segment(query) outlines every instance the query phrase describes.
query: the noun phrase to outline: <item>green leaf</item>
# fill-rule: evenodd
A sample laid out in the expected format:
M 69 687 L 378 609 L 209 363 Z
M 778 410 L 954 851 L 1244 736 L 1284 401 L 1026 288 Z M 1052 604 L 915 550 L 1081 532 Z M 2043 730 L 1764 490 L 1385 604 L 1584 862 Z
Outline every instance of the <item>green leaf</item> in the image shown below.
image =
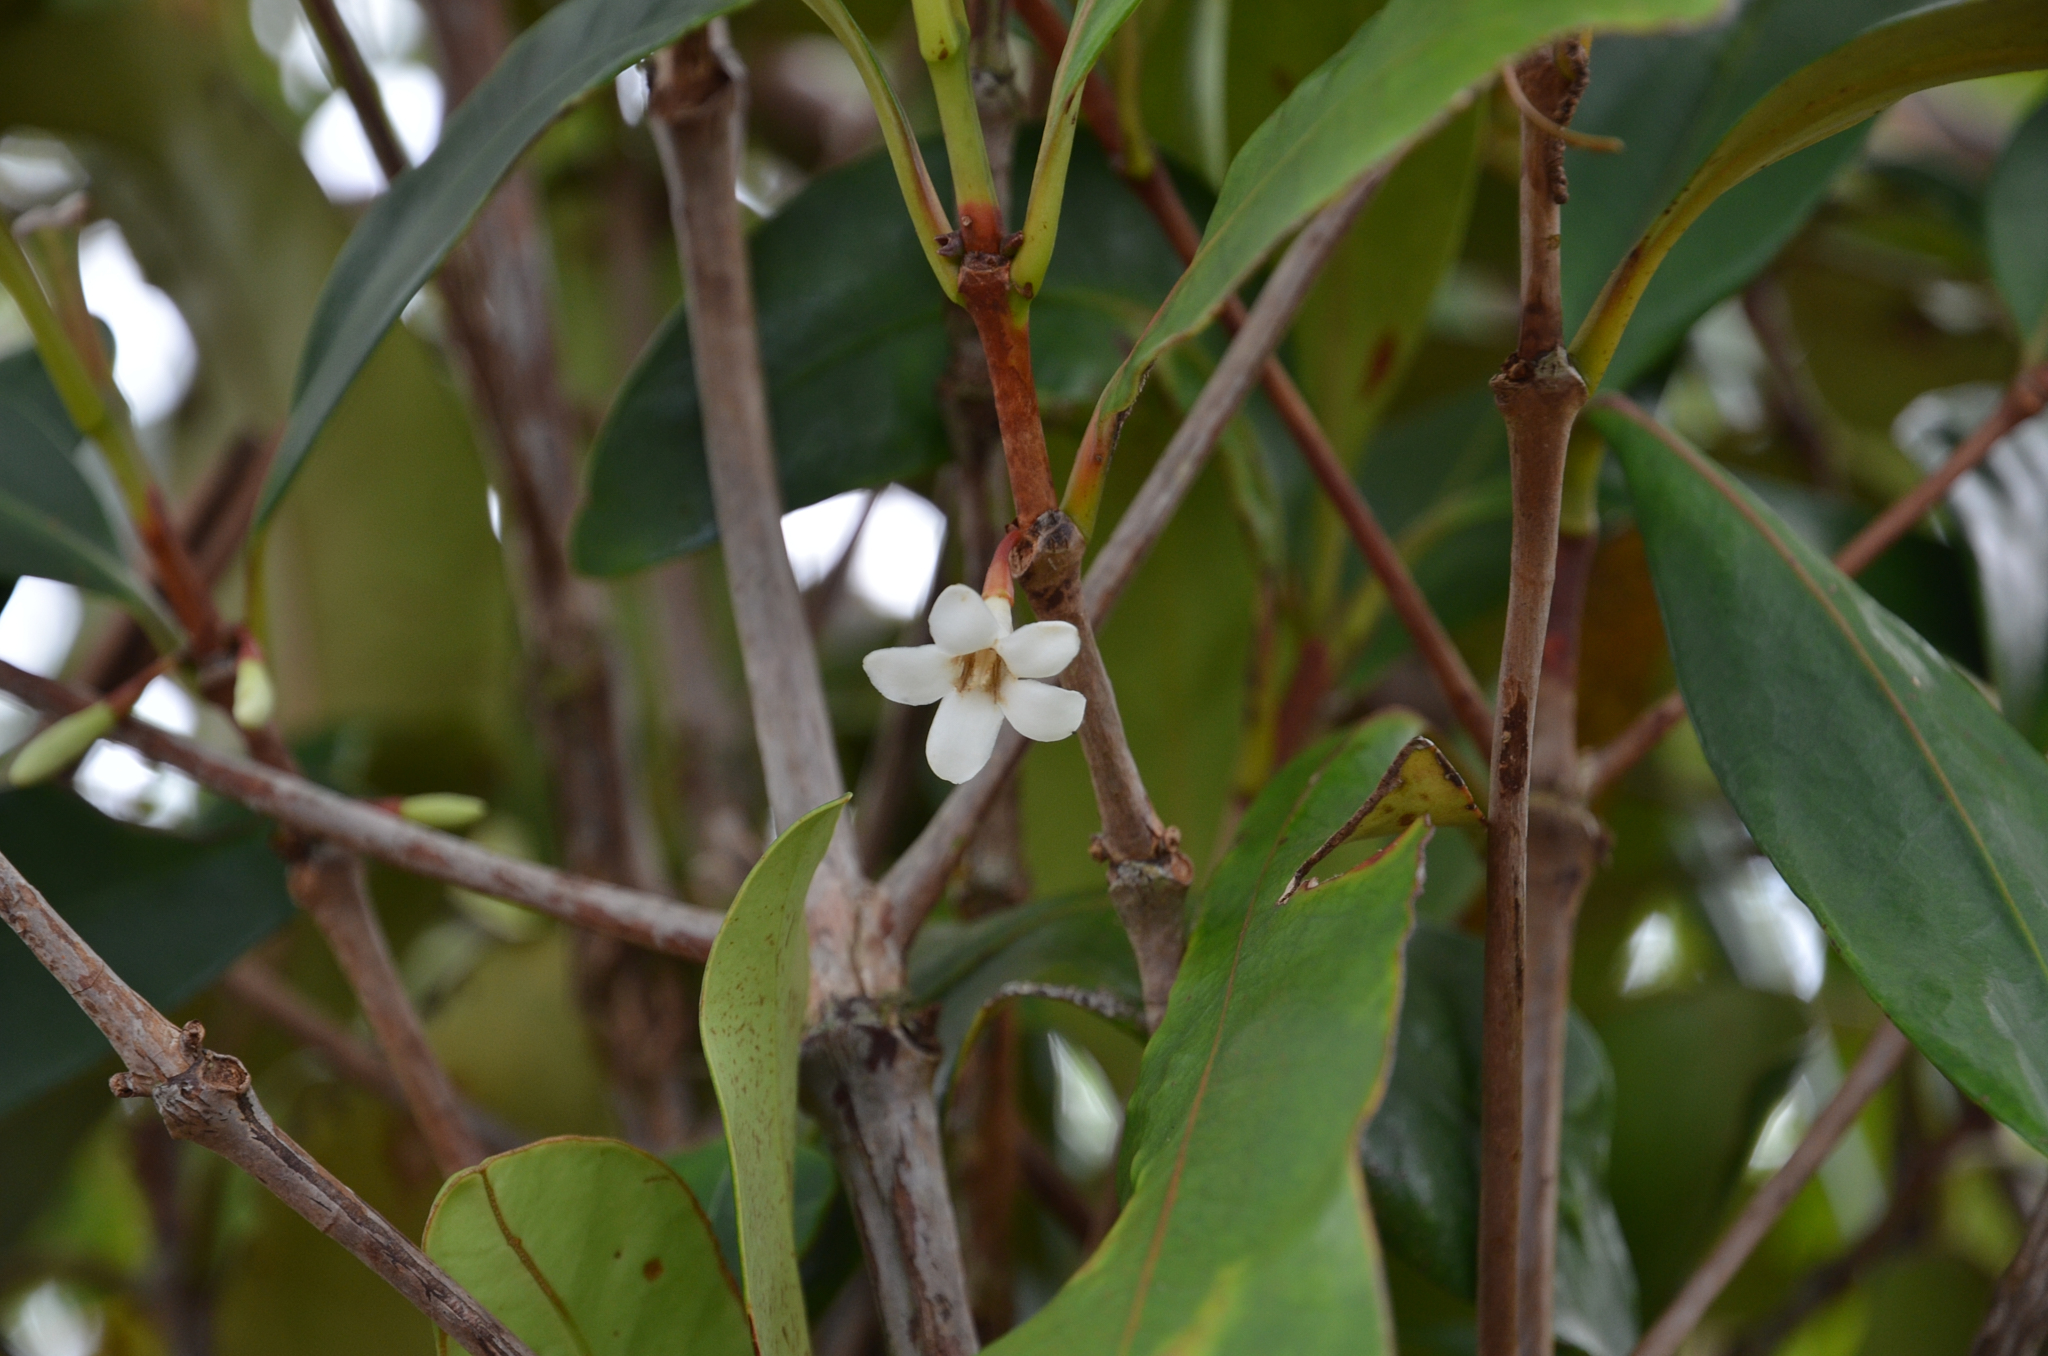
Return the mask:
M 1007 984 L 1055 985 L 1106 993 L 1137 1010 L 1142 1010 L 1142 990 L 1127 936 L 1105 894 L 1098 888 L 1000 910 L 971 922 L 934 921 L 922 928 L 909 956 L 910 990 L 917 1004 L 939 1004 L 939 1037 L 945 1063 L 949 1066 L 978 1015 Z
M 1363 1137 L 1361 1158 L 1387 1249 L 1445 1288 L 1470 1299 L 1476 1288 L 1479 1102 L 1483 971 L 1481 942 L 1443 927 L 1423 924 L 1410 939 L 1397 1049 L 1385 1100 Z M 1603 1048 L 1587 1024 L 1574 1012 L 1566 1050 L 1564 1126 L 1561 1150 L 1555 1320 L 1558 1337 L 1593 1356 L 1628 1356 L 1637 1338 L 1635 1276 L 1605 1180 L 1614 1112 L 1614 1081 Z
M 1571 345 L 1573 357 L 1590 386 L 1598 386 L 1614 357 L 1620 338 L 1645 290 L 1677 242 L 1716 199 L 1761 170 L 1860 123 L 1907 94 L 1941 84 L 2048 65 L 2048 11 L 2035 0 L 1962 0 L 1923 9 L 1871 29 L 1792 75 L 1755 104 L 1725 136 L 1616 267 Z
M 161 1010 L 173 1011 L 203 990 L 239 955 L 286 923 L 295 913 L 285 888 L 283 867 L 268 847 L 263 826 L 245 817 L 230 834 L 201 842 L 114 822 L 71 794 L 54 787 L 0 794 L 0 849 L 116 971 Z M 0 1022 L 13 1035 L 0 1050 L 0 1115 L 108 1058 L 105 1040 L 12 932 L 0 938 Z
M 1390 1351 L 1392 1341 L 1379 1256 L 1356 1159 L 1355 1138 L 1384 1086 L 1401 986 L 1401 951 L 1410 926 L 1427 828 L 1415 825 L 1368 863 L 1274 906 L 1294 866 L 1350 817 L 1421 723 L 1416 717 L 1384 715 L 1316 747 L 1278 774 L 1248 812 L 1233 847 L 1194 902 L 1191 941 L 1164 1021 L 1146 1048 L 1125 1134 L 1126 1202 L 1117 1222 L 1084 1269 L 1035 1317 L 990 1349 L 1005 1356 L 1099 1350 L 1291 1353 Z
M 36 352 L 31 348 L 0 361 L 0 576 L 35 575 L 59 580 L 113 597 L 167 634 L 172 626 L 148 587 L 128 569 L 103 507 L 71 459 L 81 440 Z
M 1992 275 L 2022 337 L 2026 362 L 2037 362 L 2048 355 L 2048 102 L 2043 103 L 2018 127 L 2002 153 L 1986 193 L 1985 230 Z
M 1106 425 L 1133 404 L 1147 370 L 1166 347 L 1199 330 L 1283 236 L 1369 168 L 1392 161 L 1470 99 L 1476 89 L 1492 79 L 1500 63 L 1558 33 L 1592 28 L 1638 30 L 1707 17 L 1719 9 L 1716 0 L 1394 0 L 1311 75 L 1248 140 L 1231 165 L 1196 258 L 1103 395 L 1098 410 Z
M 1574 149 L 1566 153 L 1571 196 L 1563 211 L 1562 280 L 1567 324 L 1581 321 L 1606 279 L 1660 210 L 1748 108 L 1786 77 L 1851 40 L 1868 27 L 1914 7 L 1917 0 L 1842 0 L 1818 5 L 1795 0 L 1753 0 L 1723 22 L 1698 33 L 1610 39 L 1597 44 L 1593 78 L 1573 126 L 1624 137 L 1626 150 L 1606 155 Z M 1672 267 L 1660 270 L 1637 309 L 1606 379 L 1625 388 L 1676 344 L 1695 319 L 1764 269 L 1818 204 L 1835 175 L 1861 149 L 1861 132 L 1838 135 L 1760 173 L 1714 204 L 1676 247 Z
M 1600 1034 L 1615 1072 L 1616 1096 L 1609 1188 L 1633 1258 L 1645 1315 L 1660 1311 L 1718 1236 L 1763 1122 L 1786 1088 L 1810 1037 L 1805 1005 L 1783 995 L 1718 984 L 1625 1004 L 1601 1023 Z
M 718 932 L 703 978 L 700 1021 L 703 1048 L 716 1088 L 731 1157 L 743 1280 L 749 1315 L 761 1356 L 807 1356 L 810 1346 L 793 1226 L 799 1052 L 810 978 L 804 903 L 811 880 L 825 854 L 847 799 L 843 797 L 805 814 L 775 839 L 748 875 Z
M 1405 375 L 1425 332 L 1432 295 L 1460 252 L 1477 178 L 1486 109 L 1477 105 L 1407 153 L 1361 216 L 1305 301 L 1294 330 L 1294 359 L 1302 384 L 1335 447 L 1353 466 Z
M 1756 841 L 1818 918 L 1873 998 L 1953 1082 L 2032 1143 L 2048 1146 L 2048 1095 L 2031 1056 L 2048 1038 L 2048 842 L 2038 828 L 2048 817 L 2048 765 L 1947 660 L 1791 532 L 1768 508 L 1689 446 L 1609 409 L 1595 414 L 1626 470 L 1680 681 L 1709 764 Z
M 737 1276 L 740 1266 L 739 1226 L 731 1157 L 723 1134 L 696 1148 L 667 1155 L 665 1160 L 684 1181 L 703 1209 L 718 1243 L 721 1260 L 728 1271 Z M 803 1257 L 817 1240 L 821 1226 L 838 1190 L 837 1172 L 829 1156 L 809 1143 L 799 1142 L 795 1152 L 795 1187 L 792 1201 L 791 1228 L 797 1254 Z
M 566 0 L 521 34 L 490 73 L 451 115 L 429 159 L 399 177 L 354 230 L 329 276 L 302 350 L 291 413 L 259 502 L 258 522 L 267 521 L 349 386 L 407 303 L 424 286 L 499 182 L 533 140 L 571 103 L 649 53 L 746 0 Z
M 448 1179 L 435 1202 L 422 1240 L 426 1253 L 541 1356 L 752 1356 L 747 1319 L 703 1212 L 683 1181 L 662 1161 L 618 1141 L 563 1136 L 493 1157 Z M 443 1356 L 453 1349 L 445 1332 L 436 1335 Z
M 820 177 L 753 235 L 750 246 L 761 345 L 784 507 L 792 510 L 848 490 L 914 478 L 951 459 L 935 396 L 950 353 L 945 302 L 909 230 L 889 159 L 878 154 Z M 626 380 L 598 436 L 572 546 L 579 571 L 615 577 L 716 541 L 689 334 L 680 306 L 668 318 Z M 1179 264 L 1147 211 L 1117 178 L 1093 138 L 1084 135 L 1074 151 L 1064 230 L 1069 240 L 1032 309 L 1034 371 L 1043 401 L 1054 407 L 1091 401 L 1177 273 Z M 937 143 L 925 149 L 936 174 L 946 169 Z M 829 236 L 835 247 L 821 257 L 815 242 Z

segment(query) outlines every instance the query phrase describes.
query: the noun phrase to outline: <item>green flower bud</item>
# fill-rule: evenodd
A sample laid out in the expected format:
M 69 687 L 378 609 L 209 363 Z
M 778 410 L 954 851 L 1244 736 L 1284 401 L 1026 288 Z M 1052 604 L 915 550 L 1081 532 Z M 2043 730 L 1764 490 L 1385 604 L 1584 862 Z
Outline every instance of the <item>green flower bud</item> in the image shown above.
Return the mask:
M 104 702 L 99 702 L 60 719 L 30 739 L 17 753 L 9 770 L 9 781 L 16 787 L 32 786 L 47 780 L 83 756 L 93 743 L 112 729 L 116 722 L 114 711 Z
M 246 654 L 237 661 L 232 713 L 236 724 L 245 729 L 261 729 L 269 724 L 275 709 L 275 688 L 266 666 L 259 658 Z
M 427 826 L 450 831 L 465 829 L 481 821 L 488 812 L 488 805 L 480 798 L 454 793 L 428 793 L 404 798 L 399 802 L 398 811 L 402 817 Z

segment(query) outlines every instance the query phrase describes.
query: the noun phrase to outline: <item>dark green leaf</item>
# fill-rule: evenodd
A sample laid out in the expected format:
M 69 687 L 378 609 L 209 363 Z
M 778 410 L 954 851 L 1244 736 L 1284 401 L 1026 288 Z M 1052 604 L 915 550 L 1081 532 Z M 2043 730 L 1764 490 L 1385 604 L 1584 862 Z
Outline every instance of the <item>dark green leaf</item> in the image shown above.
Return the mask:
M 571 103 L 633 62 L 746 0 L 566 0 L 521 34 L 490 73 L 451 115 L 432 156 L 399 177 L 354 230 L 328 278 L 302 352 L 290 416 L 259 504 L 258 521 L 269 517 L 350 384 L 407 303 L 424 286 L 501 179 L 533 140 Z
M 2014 133 L 1998 163 L 1985 197 L 1985 232 L 1993 277 L 2020 333 L 2028 362 L 2038 361 L 2048 354 L 2048 102 L 2041 103 Z
M 1563 284 L 1567 324 L 1577 325 L 1609 274 L 1685 180 L 1747 109 L 1783 79 L 1874 25 L 1915 6 L 1916 0 L 1845 0 L 1819 5 L 1793 0 L 1754 0 L 1712 28 L 1690 34 L 1615 38 L 1598 43 L 1594 76 L 1573 123 L 1586 131 L 1622 136 L 1627 148 L 1618 154 L 1567 151 L 1571 198 L 1564 210 Z M 1864 136 L 1847 132 L 1771 167 L 1717 202 L 1685 236 L 1640 302 L 1606 380 L 1621 389 L 1667 353 L 1704 310 L 1744 285 L 1767 264 L 1819 203 L 1831 179 L 1859 151 Z
M 910 988 L 917 1002 L 939 1004 L 939 1039 L 949 1066 L 978 1015 L 1006 984 L 1056 985 L 1107 994 L 1136 1011 L 1142 1008 L 1142 990 L 1128 939 L 1105 895 L 1096 890 L 1020 905 L 968 923 L 935 922 L 921 930 L 910 956 Z
M 945 301 L 906 222 L 891 163 L 880 153 L 818 178 L 753 236 L 750 247 L 761 344 L 784 508 L 795 509 L 845 491 L 915 477 L 950 459 L 936 396 L 949 351 Z M 593 450 L 586 500 L 574 530 L 577 568 L 601 576 L 626 574 L 716 541 L 688 329 L 681 307 L 671 314 L 622 387 Z M 1054 407 L 1090 403 L 1179 270 L 1169 246 L 1149 215 L 1111 170 L 1093 137 L 1081 136 L 1075 148 L 1066 197 L 1065 243 L 1032 310 L 1034 373 L 1044 402 Z M 936 174 L 946 169 L 942 148 L 935 142 L 924 149 Z M 822 256 L 816 243 L 825 237 L 834 245 Z
M 1803 1005 L 1788 997 L 1723 984 L 1629 1003 L 1603 1023 L 1600 1032 L 1613 1068 L 1617 1087 L 1609 1188 L 1632 1254 L 1645 1315 L 1659 1311 L 1689 1274 L 1720 1230 L 1763 1122 L 1786 1087 L 1807 1044 L 1810 1026 Z
M 2030 1141 L 2048 1145 L 2048 1095 L 2033 1055 L 2048 1039 L 2048 837 L 2048 765 L 1947 660 L 1791 532 L 1768 508 L 1690 447 L 1610 409 L 1596 413 L 1627 473 L 1682 688 L 1709 764 L 1756 841 L 1820 921 L 1872 996 L 1949 1078 Z
M 721 1260 L 729 1272 L 738 1276 L 741 1264 L 738 1217 L 730 1155 L 723 1135 L 697 1148 L 668 1155 L 665 1160 L 685 1182 L 703 1210 L 718 1242 Z M 839 1188 L 836 1172 L 830 1157 L 809 1143 L 798 1142 L 795 1153 L 795 1185 L 792 1206 L 792 1233 L 798 1255 L 803 1257 L 818 1238 L 820 1228 Z
M 683 1181 L 662 1161 L 621 1142 L 559 1137 L 494 1157 L 449 1179 L 436 1201 L 422 1241 L 427 1253 L 541 1356 L 751 1356 L 754 1350 L 741 1300 L 722 1264 L 706 1218 Z M 436 1333 L 441 1353 L 454 1351 L 445 1333 Z
M 104 510 L 71 458 L 81 439 L 33 348 L 0 361 L 0 576 L 36 575 L 68 582 L 112 597 L 154 619 L 163 618 L 148 589 L 127 567 Z
M 1473 938 L 1425 923 L 1411 936 L 1397 1050 L 1385 1100 L 1363 1137 L 1361 1155 L 1381 1232 L 1389 1250 L 1447 1289 L 1469 1298 L 1476 1290 L 1479 1082 L 1483 982 L 1481 944 Z M 1627 1356 L 1637 1337 L 1635 1277 L 1605 1181 L 1614 1110 L 1613 1077 L 1598 1039 L 1575 1012 L 1568 1037 L 1560 1185 L 1555 1317 L 1558 1336 L 1594 1356 Z
M 239 955 L 284 924 L 294 914 L 281 866 L 260 827 L 247 821 L 239 832 L 213 841 L 193 841 L 117 823 L 65 791 L 43 788 L 0 794 L 0 851 L 39 889 L 112 968 L 161 1010 L 173 1010 L 199 993 Z M 0 1113 L 10 1110 L 107 1057 L 105 1040 L 12 933 L 0 939 L 0 1024 L 13 1035 L 0 1053 Z
M 1871 29 L 1789 76 L 1758 101 L 1729 130 L 1617 264 L 1571 344 L 1573 357 L 1591 385 L 1600 384 L 1646 288 L 1679 241 L 1715 201 L 1760 171 L 1861 123 L 1906 94 L 1941 84 L 2048 65 L 2048 11 L 2033 0 L 1960 0 L 1923 9 Z
M 810 983 L 809 945 L 804 916 L 805 897 L 847 801 L 844 796 L 806 814 L 776 837 L 748 875 L 718 932 L 703 978 L 700 1023 L 704 1053 L 715 1084 L 729 1147 L 746 1305 L 759 1356 L 809 1356 L 806 1314 L 793 1231 L 799 1050 Z
M 1379 717 L 1306 753 L 1276 776 L 1247 814 L 1234 846 L 1194 902 L 1190 944 L 1164 1021 L 1146 1048 L 1125 1134 L 1127 1200 L 1118 1221 L 1085 1268 L 1035 1317 L 991 1349 L 1001 1354 L 1116 1349 L 1131 1354 L 1197 1348 L 1208 1353 L 1386 1351 L 1392 1347 L 1378 1253 L 1354 1159 L 1356 1127 L 1377 1101 L 1399 1000 L 1402 945 L 1409 931 L 1426 827 L 1417 824 L 1368 863 L 1274 906 L 1294 867 L 1342 825 L 1367 797 L 1420 722 L 1399 715 Z
M 1557 33 L 1587 29 L 1643 29 L 1710 16 L 1719 6 L 1707 0 L 1394 0 L 1306 79 L 1246 143 L 1232 163 L 1196 258 L 1101 399 L 1100 410 L 1106 417 L 1129 408 L 1158 353 L 1201 328 L 1281 238 L 1371 166 L 1391 160 L 1438 125 L 1507 59 Z

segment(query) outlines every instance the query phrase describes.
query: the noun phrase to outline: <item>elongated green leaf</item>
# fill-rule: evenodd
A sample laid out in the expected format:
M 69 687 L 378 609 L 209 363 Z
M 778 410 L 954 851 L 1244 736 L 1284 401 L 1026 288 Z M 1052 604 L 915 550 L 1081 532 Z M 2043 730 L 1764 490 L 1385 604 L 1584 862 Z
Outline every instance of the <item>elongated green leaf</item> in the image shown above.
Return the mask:
M 1126 1205 L 1096 1254 L 1043 1311 L 990 1350 L 1008 1355 L 1104 1350 L 1295 1353 L 1391 1351 L 1378 1251 L 1354 1149 L 1359 1126 L 1380 1098 L 1399 1000 L 1401 963 L 1427 828 L 1416 824 L 1370 862 L 1274 907 L 1295 865 L 1350 817 L 1421 722 L 1393 713 L 1326 741 L 1279 773 L 1248 812 L 1233 847 L 1195 901 L 1191 941 L 1164 1021 L 1146 1049 L 1125 1137 Z
M 665 1161 L 677 1172 L 700 1204 L 718 1242 L 720 1256 L 729 1273 L 740 1274 L 740 1253 L 737 1206 L 731 1156 L 724 1135 L 696 1148 L 666 1156 Z M 792 1206 L 791 1226 L 797 1254 L 801 1258 L 816 1241 L 826 1213 L 838 1190 L 836 1170 L 828 1155 L 808 1143 L 798 1143 L 795 1152 L 795 1184 Z
M 969 923 L 929 923 L 921 931 L 910 956 L 911 991 L 918 1002 L 939 1004 L 939 1038 L 945 1061 L 950 1064 L 977 1016 L 1006 984 L 1053 985 L 1104 993 L 1135 1010 L 1142 1010 L 1142 991 L 1129 941 L 1105 895 L 1097 889 L 1004 909 Z
M 1397 1050 L 1386 1097 L 1360 1144 L 1377 1219 L 1389 1250 L 1447 1289 L 1470 1298 L 1476 1291 L 1479 1101 L 1483 967 L 1479 940 L 1425 923 L 1410 938 Z M 1599 1039 L 1574 1012 L 1567 1042 L 1555 1302 L 1557 1335 L 1592 1356 L 1627 1356 L 1637 1337 L 1635 1276 L 1605 1180 L 1614 1112 L 1614 1081 Z
M 750 872 L 719 931 L 704 974 L 700 1024 L 705 1055 L 716 1086 L 731 1157 L 744 1290 L 755 1338 L 762 1356 L 807 1356 L 810 1346 L 792 1222 L 795 1180 L 798 1059 L 810 974 L 803 905 L 812 878 L 825 853 L 846 801 L 844 797 L 807 813 L 779 835 Z
M 1470 99 L 1503 61 L 1557 33 L 1587 29 L 1640 30 L 1709 17 L 1719 9 L 1718 0 L 1393 0 L 1344 47 L 1298 87 L 1234 158 L 1197 256 L 1104 394 L 1098 409 L 1106 421 L 1132 406 L 1145 374 L 1161 350 L 1201 328 L 1281 238 L 1368 168 L 1390 161 Z
M 291 414 L 259 503 L 258 522 L 268 519 L 350 384 L 407 303 L 424 286 L 504 175 L 531 143 L 567 105 L 661 46 L 746 2 L 742 0 L 569 0 L 551 10 L 513 43 L 497 66 L 453 113 L 432 156 L 398 178 L 352 233 L 325 285 L 302 352 Z
M 1430 300 L 1463 244 L 1477 173 L 1485 108 L 1475 107 L 1449 123 L 1403 158 L 1331 261 L 1306 300 L 1295 326 L 1295 360 L 1304 388 L 1335 446 L 1353 465 L 1362 456 L 1365 441 L 1402 382 L 1425 330 Z
M 794 509 L 847 490 L 913 478 L 950 459 L 936 395 L 949 350 L 945 301 L 908 229 L 888 158 L 878 154 L 819 178 L 753 236 L 750 245 L 762 350 L 784 505 Z M 597 441 L 572 545 L 578 570 L 618 576 L 711 544 L 716 538 L 688 330 L 681 307 L 671 314 L 622 387 Z M 1091 401 L 1178 272 L 1178 263 L 1150 215 L 1117 178 L 1093 138 L 1084 135 L 1074 151 L 1065 227 L 1069 241 L 1032 310 L 1034 370 L 1043 401 L 1056 408 Z M 935 142 L 925 148 L 935 173 L 945 173 L 944 151 Z M 834 247 L 821 256 L 816 242 L 826 237 Z
M 703 1213 L 682 1180 L 658 1159 L 618 1141 L 563 1136 L 493 1157 L 448 1179 L 435 1202 L 422 1240 L 426 1253 L 541 1356 L 748 1356 L 753 1351 L 745 1314 Z M 436 1333 L 442 1356 L 455 1350 L 445 1333 Z
M 0 576 L 36 575 L 61 580 L 114 598 L 151 622 L 161 635 L 172 628 L 149 588 L 128 569 L 102 506 L 71 459 L 81 439 L 33 348 L 0 360 Z
M 228 836 L 200 842 L 115 822 L 64 790 L 41 788 L 0 794 L 0 849 L 119 974 L 162 1010 L 173 1010 L 194 997 L 243 952 L 294 916 L 281 865 L 266 844 L 262 826 L 247 818 Z M 14 1036 L 0 1050 L 0 1115 L 108 1057 L 105 1039 L 10 932 L 0 939 L 0 1021 Z
M 1697 169 L 1617 266 L 1571 345 L 1574 358 L 1590 385 L 1598 386 L 1644 291 L 1678 241 L 1716 199 L 1761 170 L 1864 121 L 1906 94 L 1941 84 L 2048 65 L 2048 10 L 2034 0 L 1962 0 L 1922 9 L 1874 28 L 1787 78 L 1750 109 Z
M 2041 103 L 2015 132 L 2001 156 L 1986 196 L 1986 242 L 1994 279 L 2022 337 L 2026 361 L 2038 361 L 2048 354 L 2048 102 Z
M 1753 0 L 1708 30 L 1686 34 L 1612 38 L 1598 43 L 1594 78 L 1573 122 L 1577 128 L 1624 137 L 1626 150 L 1606 155 L 1576 149 L 1566 152 L 1571 195 L 1563 211 L 1562 277 L 1566 322 L 1574 326 L 1584 317 L 1609 274 L 1678 189 L 1751 105 L 1799 68 L 1833 51 L 1869 27 L 1915 7 L 1918 0 L 1843 0 L 1817 5 L 1798 0 Z M 1606 379 L 1622 388 L 1665 355 L 1699 316 L 1765 268 L 1820 202 L 1830 181 L 1863 144 L 1861 132 L 1840 134 L 1759 173 L 1716 202 L 1676 246 L 1672 266 L 1659 271 L 1637 308 Z
M 1626 469 L 1681 683 L 1709 763 L 1755 839 L 1821 922 L 1874 998 L 1947 1076 L 2028 1140 L 2048 1145 L 2048 1093 L 2035 1054 L 2048 1038 L 2048 836 L 2048 765 L 1946 660 L 1791 532 L 1762 503 L 1692 449 L 1610 409 L 1595 415 Z

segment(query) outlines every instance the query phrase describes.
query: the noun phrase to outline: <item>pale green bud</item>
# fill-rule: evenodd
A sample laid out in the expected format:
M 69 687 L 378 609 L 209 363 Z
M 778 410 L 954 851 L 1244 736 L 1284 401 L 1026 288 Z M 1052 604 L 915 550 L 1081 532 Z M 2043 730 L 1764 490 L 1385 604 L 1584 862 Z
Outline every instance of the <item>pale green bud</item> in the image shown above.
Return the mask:
M 477 797 L 454 793 L 428 793 L 404 798 L 399 802 L 398 811 L 403 818 L 431 827 L 451 831 L 465 829 L 481 821 L 489 811 L 486 802 Z
M 275 688 L 267 669 L 261 659 L 246 654 L 237 661 L 232 713 L 235 723 L 244 729 L 255 730 L 268 726 L 275 711 Z
M 99 702 L 60 719 L 30 739 L 17 753 L 9 770 L 9 781 L 16 787 L 32 786 L 47 780 L 83 756 L 93 743 L 112 729 L 116 722 L 114 711 L 104 702 Z

